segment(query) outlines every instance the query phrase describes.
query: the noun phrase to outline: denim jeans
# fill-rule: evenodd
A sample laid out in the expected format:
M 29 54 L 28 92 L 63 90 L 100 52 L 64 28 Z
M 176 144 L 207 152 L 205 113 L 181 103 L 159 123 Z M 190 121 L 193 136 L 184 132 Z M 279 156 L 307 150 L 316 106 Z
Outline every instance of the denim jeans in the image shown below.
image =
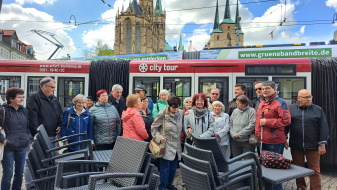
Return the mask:
M 178 166 L 178 156 L 176 155 L 175 159 L 171 161 L 166 159 L 160 158 L 160 181 L 159 190 L 164 190 L 173 188 L 172 187 L 172 183 L 173 183 L 176 172 L 176 170 Z
M 9 189 L 16 190 L 21 190 L 25 161 L 26 152 L 27 148 L 22 149 L 18 150 L 8 150 L 5 146 L 4 153 L 2 162 L 3 174 L 1 184 L 1 189 L 4 190 L 11 190 Z M 13 176 L 13 167 L 15 163 L 15 171 L 13 183 L 12 188 L 10 188 L 11 186 L 11 180 Z
M 284 148 L 284 143 L 278 144 L 264 144 L 263 142 L 262 146 L 262 150 L 265 150 L 275 152 L 281 154 L 283 154 Z M 272 189 L 275 190 L 281 190 L 283 189 L 282 184 L 272 184 Z M 259 145 L 260 147 L 260 144 Z

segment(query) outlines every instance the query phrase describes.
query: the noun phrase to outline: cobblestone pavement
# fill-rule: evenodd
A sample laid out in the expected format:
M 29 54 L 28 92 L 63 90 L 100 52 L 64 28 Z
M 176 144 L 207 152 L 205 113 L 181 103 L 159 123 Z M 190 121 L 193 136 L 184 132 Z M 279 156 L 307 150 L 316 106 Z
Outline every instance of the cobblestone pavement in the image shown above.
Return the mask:
M 337 166 L 322 166 L 321 170 L 322 180 L 322 190 L 337 190 Z M 183 190 L 183 187 L 181 186 L 182 182 L 181 172 L 179 168 L 178 168 L 177 172 L 173 185 L 180 190 Z M 296 190 L 296 184 L 295 179 L 284 183 L 283 182 L 283 186 L 284 190 Z M 2 167 L 0 163 L 0 180 L 2 176 Z M 22 190 L 25 190 L 24 182 L 23 181 Z M 306 178 L 306 182 L 308 183 L 309 182 L 309 178 Z

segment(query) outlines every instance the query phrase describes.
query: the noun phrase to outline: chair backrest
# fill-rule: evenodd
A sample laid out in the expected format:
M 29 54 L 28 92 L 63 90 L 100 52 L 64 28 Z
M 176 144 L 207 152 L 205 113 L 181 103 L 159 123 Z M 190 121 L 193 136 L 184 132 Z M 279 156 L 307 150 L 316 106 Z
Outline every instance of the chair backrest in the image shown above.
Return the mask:
M 187 143 L 185 143 L 185 148 L 187 152 L 187 156 L 188 155 L 195 158 L 209 162 L 211 166 L 213 173 L 214 178 L 218 186 L 221 182 L 220 181 L 218 178 L 218 172 L 219 172 L 215 161 L 214 158 L 212 151 L 198 148 Z
M 54 176 L 56 168 L 53 170 L 38 173 L 38 170 L 44 169 L 44 167 L 42 167 L 40 160 L 41 159 L 37 153 L 36 155 L 36 149 L 34 149 L 35 145 L 33 144 L 37 142 L 33 142 L 31 148 L 28 153 L 28 157 L 27 164 L 31 174 L 33 180 L 35 180 L 40 179 L 45 177 Z M 51 189 L 54 185 L 54 178 L 51 179 L 40 183 L 36 183 L 35 185 L 37 189 Z
M 227 160 L 225 159 L 225 155 L 216 138 L 215 137 L 209 138 L 200 138 L 193 135 L 192 136 L 193 142 L 195 146 L 202 149 L 209 150 L 213 152 L 213 155 L 219 171 L 222 172 L 226 172 L 230 169 L 228 167 Z
M 51 144 L 49 137 L 43 124 L 41 124 L 38 128 L 37 130 L 40 135 L 42 136 L 45 141 L 45 144 L 42 146 L 48 146 L 45 148 L 50 149 L 55 147 Z
M 157 190 L 158 184 L 159 186 L 160 179 L 159 175 L 152 173 L 151 176 L 151 178 L 149 182 L 149 190 Z
M 189 167 L 198 171 L 204 172 L 208 174 L 209 182 L 210 185 L 213 190 L 217 185 L 216 185 L 210 163 L 207 161 L 202 160 L 189 156 L 184 153 L 183 152 L 182 157 L 184 161 L 184 164 Z
M 145 159 L 147 155 L 148 146 L 148 142 L 136 140 L 119 136 L 118 136 L 115 144 L 109 164 L 106 171 L 108 173 L 140 173 Z M 137 179 L 133 178 L 120 178 L 118 179 L 114 179 L 113 182 L 118 184 L 122 186 L 131 186 L 136 184 Z
M 180 163 L 179 165 L 181 169 L 182 176 L 185 187 L 188 190 L 202 190 L 211 189 L 211 188 L 208 175 L 207 173 L 199 171 L 185 165 L 186 164 Z

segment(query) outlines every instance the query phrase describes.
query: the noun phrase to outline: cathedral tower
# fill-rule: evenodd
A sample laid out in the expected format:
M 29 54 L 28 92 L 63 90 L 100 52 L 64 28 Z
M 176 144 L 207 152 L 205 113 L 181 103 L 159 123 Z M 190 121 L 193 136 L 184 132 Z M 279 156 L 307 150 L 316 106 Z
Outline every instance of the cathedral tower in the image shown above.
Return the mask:
M 157 0 L 154 8 L 153 0 L 139 0 L 139 5 L 136 0 L 132 0 L 129 5 L 129 7 L 116 15 L 115 32 L 115 39 L 114 50 L 115 54 L 132 54 L 147 53 L 164 52 L 165 48 L 165 31 L 166 13 L 162 9 L 161 0 Z

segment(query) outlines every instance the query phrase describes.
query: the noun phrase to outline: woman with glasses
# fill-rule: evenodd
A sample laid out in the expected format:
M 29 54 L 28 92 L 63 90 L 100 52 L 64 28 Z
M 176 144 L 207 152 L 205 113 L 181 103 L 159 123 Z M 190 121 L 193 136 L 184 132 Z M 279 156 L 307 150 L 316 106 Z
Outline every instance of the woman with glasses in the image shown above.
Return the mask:
M 140 109 L 139 108 L 139 113 L 140 113 L 145 124 L 145 127 L 147 132 L 149 136 L 149 137 L 146 141 L 150 142 L 152 139 L 151 130 L 151 126 L 154 120 L 152 116 L 152 113 L 148 107 L 149 103 L 149 101 L 148 97 L 144 96 L 141 96 L 140 98 L 141 102 Z
M 31 137 L 31 132 L 28 125 L 28 113 L 27 109 L 23 107 L 24 95 L 24 90 L 20 88 L 13 87 L 6 90 L 6 97 L 7 103 L 4 103 L 0 109 L 0 126 L 4 129 L 6 136 L 5 136 L 0 133 L 0 143 L 4 144 L 3 156 L 0 160 L 2 160 L 2 174 L 1 189 L 5 190 L 14 189 L 16 190 L 21 189 L 24 169 L 26 152 L 29 141 Z M 15 173 L 13 182 L 11 186 L 11 183 L 13 175 L 13 170 Z
M 131 94 L 127 96 L 126 101 L 126 105 L 128 108 L 124 111 L 122 112 L 123 130 L 123 137 L 125 137 L 137 140 L 143 141 L 148 140 L 149 136 L 145 128 L 145 124 L 139 111 L 140 108 L 142 103 L 140 98 L 139 95 L 135 94 Z
M 121 131 L 120 119 L 119 114 L 116 108 L 108 102 L 108 94 L 105 88 L 97 91 L 96 95 L 98 99 L 96 103 L 89 111 L 92 118 L 94 135 L 93 137 L 96 150 L 106 150 L 113 149 L 115 142 L 116 138 L 120 135 Z
M 184 122 L 184 129 L 187 136 L 190 140 L 191 135 L 200 136 L 202 137 L 204 133 L 209 129 L 207 128 L 213 127 L 214 122 L 212 118 L 212 115 L 208 109 L 208 101 L 205 94 L 201 93 L 197 94 L 195 94 L 192 99 L 192 108 L 189 110 L 187 115 L 185 115 Z
M 236 98 L 237 109 L 236 107 L 234 110 L 230 118 L 230 134 L 232 138 L 231 145 L 232 153 L 233 157 L 235 157 L 243 153 L 248 152 L 254 152 L 255 150 L 256 143 L 254 144 L 250 144 L 249 142 L 249 138 L 250 134 L 254 133 L 256 114 L 255 109 L 250 107 L 249 104 L 249 99 L 245 95 L 241 95 Z

